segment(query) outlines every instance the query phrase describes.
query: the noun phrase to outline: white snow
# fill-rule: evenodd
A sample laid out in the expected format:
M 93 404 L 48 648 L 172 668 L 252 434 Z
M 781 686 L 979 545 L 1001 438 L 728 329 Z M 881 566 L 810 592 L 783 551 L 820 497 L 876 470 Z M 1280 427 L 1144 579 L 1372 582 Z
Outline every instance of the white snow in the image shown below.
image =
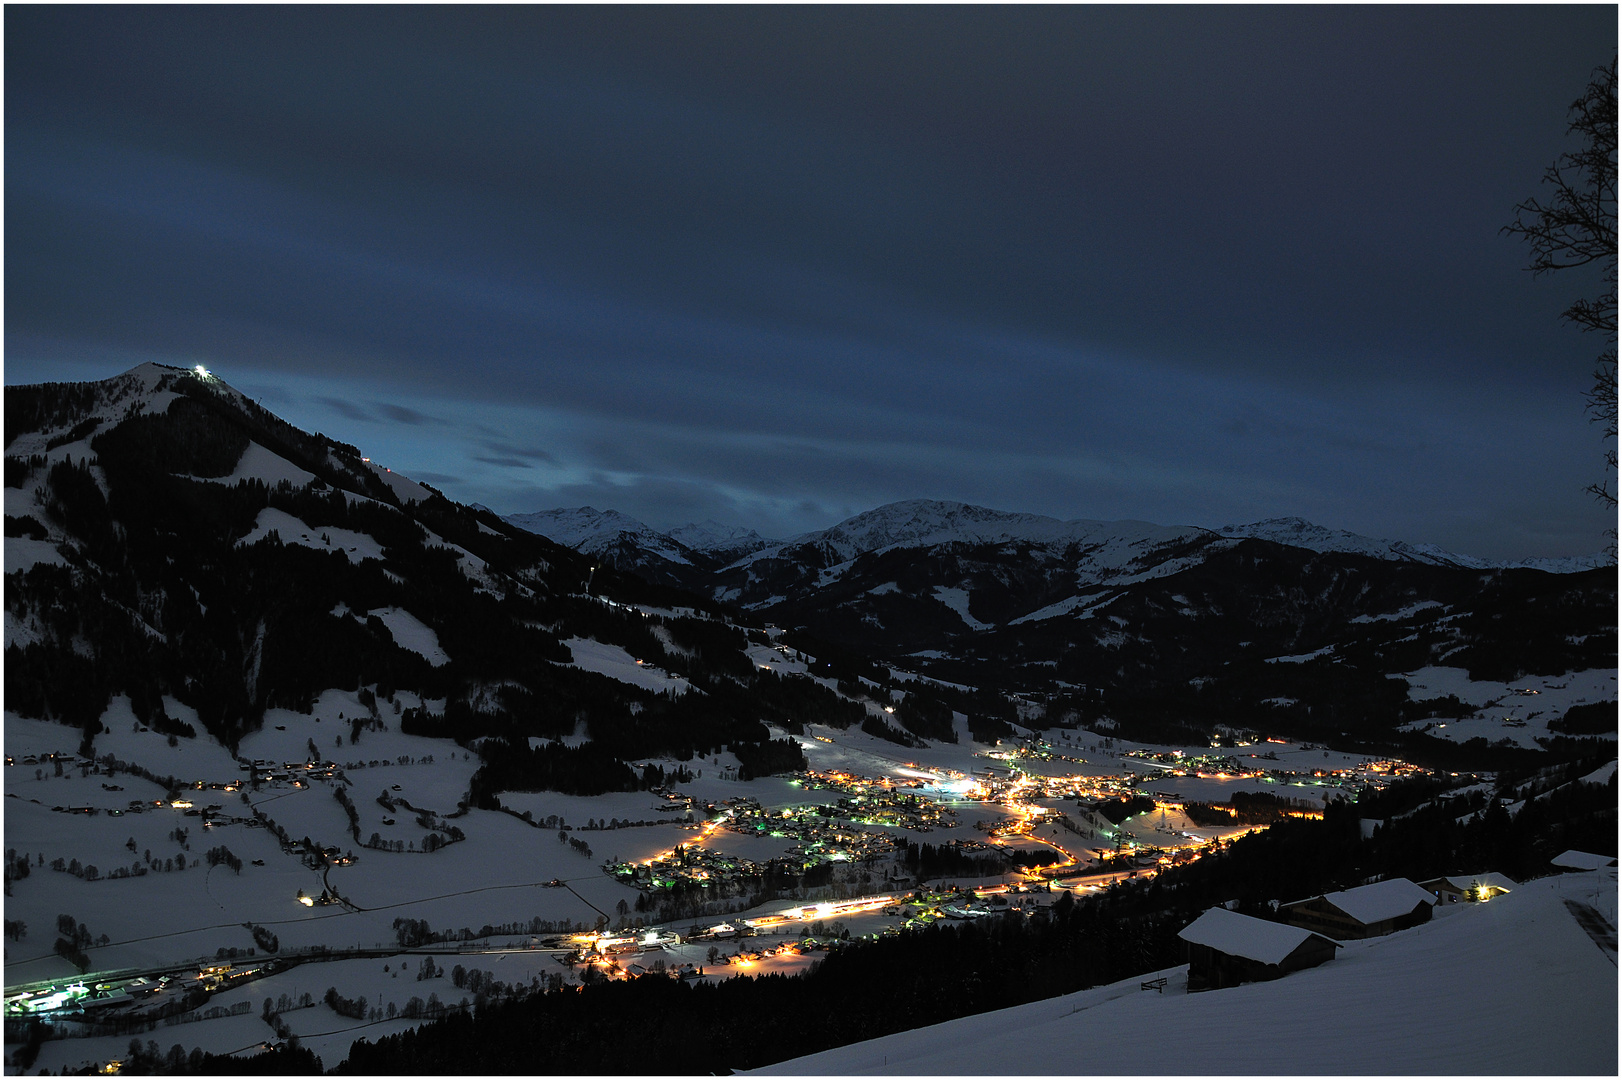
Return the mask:
M 969 595 L 966 589 L 936 586 L 933 591 L 935 598 L 955 612 L 970 629 L 977 630 L 992 629 L 994 625 L 977 619 L 969 613 Z
M 1308 939 L 1321 936 L 1305 929 L 1236 913 L 1221 907 L 1215 907 L 1208 910 L 1180 932 L 1179 937 L 1189 942 L 1204 945 L 1226 954 L 1248 958 L 1264 964 L 1278 964 Z
M 711 520 L 700 523 L 690 523 L 671 530 L 667 535 L 672 539 L 690 549 L 725 556 L 746 553 L 779 542 L 760 536 L 756 531 L 739 526 L 724 525 Z
M 1409 914 L 1421 902 L 1434 902 L 1431 894 L 1406 878 L 1393 878 L 1387 880 L 1342 891 L 1322 895 L 1321 899 L 1353 918 L 1367 925 Z
M 48 540 L 36 540 L 24 537 L 7 537 L 4 541 L 4 572 L 8 575 L 29 570 L 39 564 L 56 565 L 68 565 L 57 549 L 57 544 Z
M 858 556 L 870 553 L 953 544 L 980 545 L 1027 544 L 1062 558 L 1074 547 L 1081 552 L 1076 563 L 1077 585 L 1083 588 L 1106 580 L 1121 584 L 1171 573 L 1197 563 L 1198 559 L 1157 561 L 1158 552 L 1169 545 L 1213 536 L 1206 529 L 1170 528 L 1137 521 L 1064 521 L 1040 515 L 1009 513 L 961 503 L 931 500 L 911 500 L 885 505 L 847 519 L 831 528 L 772 543 L 738 559 L 732 566 L 744 567 L 756 561 L 782 557 L 794 548 L 810 545 L 821 550 L 832 565 L 818 576 L 819 586 L 837 579 Z
M 233 485 L 244 479 L 256 479 L 262 481 L 273 488 L 285 480 L 295 487 L 303 487 L 315 479 L 314 474 L 310 473 L 256 442 L 250 442 L 231 474 L 225 477 L 206 478 L 192 477 L 196 479 Z
M 1332 961 L 1279 979 L 1197 994 L 1187 994 L 1184 965 L 1082 992 L 901 1033 L 780 1063 L 758 1071 L 786 1075 L 937 1075 L 1050 1074 L 1146 1075 L 1233 1074 L 1617 1074 L 1617 977 L 1612 961 L 1580 927 L 1561 901 L 1567 897 L 1588 902 L 1597 875 L 1577 874 L 1534 882 L 1484 904 L 1457 905 L 1428 924 L 1382 938 L 1347 943 Z M 1139 983 L 1157 974 L 1169 977 L 1166 993 L 1142 992 Z M 1617 890 L 1614 875 L 1598 883 L 1613 898 Z
M 332 526 L 312 527 L 292 515 L 273 507 L 266 507 L 260 511 L 253 529 L 236 543 L 240 546 L 252 545 L 266 539 L 271 530 L 277 532 L 283 544 L 304 546 L 316 549 L 344 552 L 352 561 L 357 562 L 370 558 L 382 559 L 382 545 L 368 534 Z
M 1548 722 L 1562 717 L 1572 705 L 1617 700 L 1617 672 L 1615 668 L 1591 669 L 1554 676 L 1529 676 L 1511 683 L 1471 679 L 1465 669 L 1432 665 L 1399 676 L 1409 684 L 1409 700 L 1422 700 L 1451 694 L 1476 711 L 1472 715 L 1456 719 L 1411 721 L 1406 728 L 1413 730 L 1430 726 L 1430 735 L 1461 742 L 1480 735 L 1493 742 L 1506 737 L 1522 747 L 1536 747 L 1535 738 L 1549 735 Z M 1615 732 L 1604 737 L 1615 738 Z
M 639 660 L 620 646 L 601 642 L 588 638 L 571 638 L 564 642 L 573 656 L 572 666 L 601 674 L 622 682 L 658 692 L 670 691 L 679 694 L 691 688 L 686 679 Z
M 795 674 L 806 674 L 808 669 L 805 663 L 799 660 L 790 659 L 785 650 L 761 645 L 750 645 L 746 650 L 746 654 L 758 666 L 768 668 L 780 675 Z
M 21 434 L 5 449 L 8 455 L 25 457 L 43 453 L 52 463 L 70 456 L 77 458 L 93 455 L 88 441 L 126 416 L 125 412 L 133 407 L 137 413 L 162 414 L 179 395 L 172 391 L 157 392 L 156 387 L 164 378 L 197 378 L 194 372 L 149 362 L 137 366 L 121 374 L 95 383 L 98 397 L 90 408 L 69 418 L 59 427 Z M 99 417 L 103 423 L 87 438 L 47 451 L 46 445 L 53 437 L 63 433 L 90 417 Z M 243 400 L 241 394 L 218 379 L 209 379 L 206 384 L 216 393 Z
M 1348 620 L 1351 624 L 1361 624 L 1385 621 L 1404 621 L 1425 610 L 1444 607 L 1437 601 L 1424 601 L 1403 608 L 1395 612 L 1371 616 L 1367 615 L 1356 616 Z
M 378 617 L 390 631 L 396 643 L 402 648 L 422 656 L 433 666 L 437 667 L 448 663 L 451 658 L 440 645 L 436 633 L 409 612 L 400 608 L 390 607 L 369 611 L 367 615 Z
M 1618 761 L 1613 761 L 1590 773 L 1580 778 L 1580 782 L 1603 785 L 1608 784 L 1617 771 Z
M 1304 663 L 1330 654 L 1335 649 L 1333 644 L 1308 653 L 1266 658 L 1264 662 L 1269 663 Z
M 1476 884 L 1498 888 L 1510 893 L 1519 887 L 1519 883 L 1503 874 L 1495 872 L 1482 872 L 1467 874 L 1450 874 L 1438 879 L 1463 892 Z
M 651 528 L 639 521 L 613 510 L 598 511 L 589 506 L 572 509 L 559 509 L 526 514 L 507 515 L 502 519 L 513 525 L 548 538 L 559 544 L 591 554 L 596 554 L 618 544 L 627 537 L 641 547 L 674 562 L 688 564 L 685 545 Z
M 1067 614 L 1091 600 L 1092 597 L 1076 595 L 1010 620 L 1009 625 L 1017 625 L 1029 622 L 1035 622 L 1057 617 Z
M 1571 573 L 1612 564 L 1613 560 L 1604 552 L 1583 556 L 1560 558 L 1537 558 L 1518 560 L 1489 560 L 1449 552 L 1432 545 L 1370 538 L 1342 530 L 1327 529 L 1298 518 L 1291 517 L 1266 520 L 1246 525 L 1224 525 L 1218 532 L 1226 538 L 1255 538 L 1324 553 L 1332 552 L 1356 554 L 1379 559 L 1476 569 L 1506 568 L 1530 568 L 1552 573 Z
M 1614 865 L 1618 860 L 1614 857 L 1593 854 L 1571 849 L 1550 860 L 1552 865 L 1568 869 L 1587 870 L 1597 870 Z
M 401 502 L 426 501 L 432 497 L 432 492 L 416 482 L 403 475 L 373 462 L 364 462 L 373 474 L 387 484 Z

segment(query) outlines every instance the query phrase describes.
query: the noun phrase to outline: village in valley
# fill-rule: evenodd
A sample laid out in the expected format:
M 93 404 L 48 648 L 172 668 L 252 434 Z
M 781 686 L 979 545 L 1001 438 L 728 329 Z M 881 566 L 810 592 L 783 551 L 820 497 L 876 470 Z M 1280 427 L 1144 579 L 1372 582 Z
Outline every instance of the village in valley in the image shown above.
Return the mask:
M 1540 927 L 1514 980 L 1544 1008 L 1589 1016 L 1569 1064 L 1599 1062 L 1615 1016 L 1615 702 L 1614 631 L 1537 630 L 1561 675 L 1530 675 L 1503 661 L 1473 622 L 1387 597 L 1355 602 L 1402 609 L 1316 631 L 1352 637 L 1302 654 L 1292 629 L 1199 661 L 1216 674 L 1165 683 L 1148 707 L 1128 698 L 1152 677 L 1018 690 L 958 682 L 934 649 L 879 659 L 616 572 L 262 412 L 209 373 L 146 365 L 87 390 L 36 389 L 42 422 L 7 456 L 7 513 L 31 534 L 7 539 L 7 710 L 4 718 L 5 1052 L 8 1072 L 186 1072 L 262 1055 L 289 1068 L 397 1071 L 399 1047 L 507 1016 L 484 1042 L 507 1047 L 490 1072 L 537 1060 L 513 1040 L 540 1011 L 576 1010 L 555 1071 L 660 1071 L 658 1063 L 611 1060 L 591 1030 L 637 1031 L 657 1054 L 663 1004 L 633 1018 L 616 1001 L 726 1002 L 691 1023 L 755 1017 L 703 1051 L 708 1068 L 864 1071 L 891 1046 L 923 1072 L 1007 1070 L 960 1047 L 956 1066 L 929 1056 L 992 1015 L 1069 1025 L 1058 1046 L 1182 1011 L 1191 994 L 1234 1002 L 1281 987 L 1470 981 L 1504 938 Z M 108 504 L 99 485 L 110 466 L 121 491 L 167 491 L 231 517 L 193 565 L 170 557 L 171 533 L 127 556 L 124 541 L 146 534 L 109 517 L 150 512 L 141 498 Z M 108 448 L 157 431 L 191 453 L 215 453 L 184 426 L 195 421 L 231 451 L 177 473 Z M 778 993 L 797 995 L 840 1020 L 776 1033 Z M 1416 1031 L 1428 1072 L 1457 1066 L 1457 1046 Z M 1599 570 L 1577 574 L 1584 620 L 1601 622 Z M 253 588 L 266 612 L 219 637 L 207 620 L 258 610 L 235 599 Z M 1521 1009 L 1492 1025 L 1523 1040 L 1543 1013 Z M 84 625 L 118 643 L 91 662 L 79 645 Z M 1115 568 L 1165 564 L 1168 547 L 1150 545 Z M 1479 587 L 1493 576 L 1449 570 L 1435 587 Z M 1320 683 L 1366 695 L 1373 713 L 1347 708 Z M 1111 616 L 1095 647 L 1114 657 L 1123 616 Z M 941 1020 L 955 1033 L 926 1045 L 903 1039 Z M 76 614 L 89 582 L 101 588 L 93 624 Z M 903 977 L 921 980 L 910 994 L 865 998 Z M 1145 615 L 1136 648 L 1153 651 L 1155 618 Z M 233 650 L 200 667 L 193 656 L 222 642 Z M 1542 570 L 1513 579 L 1559 593 Z M 1180 712 L 1220 675 L 1227 689 Z M 1148 575 L 1173 604 L 1194 601 Z M 1345 562 L 1375 580 L 1387 567 Z M 1062 1057 L 1031 1068 L 1072 1072 Z
M 177 741 L 146 728 L 115 703 L 86 754 L 76 731 L 44 721 L 6 718 L 7 1033 L 46 1029 L 34 1068 L 116 1070 L 152 1043 L 167 1056 L 250 1051 L 292 1040 L 335 1062 L 355 1038 L 384 1036 L 484 1001 L 647 974 L 708 982 L 748 974 L 803 972 L 831 949 L 944 921 L 1037 915 L 1064 896 L 1081 897 L 1191 862 L 1284 818 L 1321 818 L 1326 804 L 1430 773 L 1407 763 L 1239 734 L 1207 747 L 1141 745 L 1080 729 L 1032 730 L 994 746 L 962 740 L 907 749 L 857 730 L 809 726 L 796 738 L 811 769 L 742 781 L 729 753 L 689 762 L 639 761 L 680 779 L 644 792 L 585 797 L 512 791 L 497 811 L 470 808 L 466 788 L 476 761 L 453 743 L 401 733 L 394 709 L 435 703 L 330 691 L 309 715 L 273 713 L 235 756 L 205 737 Z M 1376 883 L 1331 896 L 1287 899 L 1274 923 L 1215 908 L 1188 927 L 1188 991 L 1272 977 L 1332 959 L 1341 941 L 1397 931 L 1428 919 L 1433 907 L 1512 894 L 1518 884 L 1485 866 L 1479 874 Z M 1577 855 L 1570 868 L 1615 876 L 1614 862 Z M 1491 778 L 1453 775 L 1439 785 L 1467 795 Z M 791 665 L 786 650 L 763 649 L 757 659 Z

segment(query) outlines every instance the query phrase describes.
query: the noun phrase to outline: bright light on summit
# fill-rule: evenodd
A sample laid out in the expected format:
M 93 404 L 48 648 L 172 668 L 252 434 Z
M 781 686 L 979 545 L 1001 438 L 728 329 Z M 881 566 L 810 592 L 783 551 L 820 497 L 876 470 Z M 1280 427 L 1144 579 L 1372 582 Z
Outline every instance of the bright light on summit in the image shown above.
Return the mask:
M 211 374 L 205 366 L 198 364 L 194 369 L 198 376 L 202 378 L 207 379 L 211 377 Z

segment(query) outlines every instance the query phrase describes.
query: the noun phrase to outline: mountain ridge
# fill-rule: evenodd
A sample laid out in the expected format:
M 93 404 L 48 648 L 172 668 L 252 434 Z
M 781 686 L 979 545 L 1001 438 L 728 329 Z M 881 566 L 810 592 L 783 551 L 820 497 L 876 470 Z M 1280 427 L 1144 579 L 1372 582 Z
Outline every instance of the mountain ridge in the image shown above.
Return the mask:
M 591 555 L 631 537 L 642 539 L 649 549 L 672 557 L 692 551 L 719 553 L 730 549 L 725 539 L 737 538 L 736 548 L 745 549 L 733 565 L 763 557 L 788 546 L 821 544 L 844 560 L 890 547 L 923 546 L 952 542 L 970 543 L 1088 541 L 1103 535 L 1138 534 L 1138 539 L 1155 537 L 1163 542 L 1204 535 L 1226 539 L 1259 539 L 1322 553 L 1337 552 L 1391 560 L 1476 569 L 1535 569 L 1550 573 L 1573 573 L 1610 564 L 1609 554 L 1494 560 L 1452 552 L 1435 545 L 1377 538 L 1321 526 L 1298 517 L 1283 517 L 1217 527 L 1169 526 L 1132 519 L 1061 519 L 1039 514 L 999 510 L 950 500 L 911 499 L 880 505 L 827 527 L 782 539 L 768 538 L 742 526 L 688 524 L 663 532 L 618 511 L 579 507 L 505 515 L 504 520 Z
M 391 685 L 446 704 L 412 719 L 426 734 L 571 736 L 579 718 L 625 756 L 766 744 L 765 719 L 784 728 L 819 715 L 854 719 L 897 669 L 967 689 L 950 706 L 987 734 L 1032 709 L 1060 724 L 1082 719 L 1199 741 L 1216 722 L 1372 742 L 1464 708 L 1407 693 L 1411 673 L 1439 665 L 1494 681 L 1615 667 L 1615 569 L 1555 574 L 1520 567 L 1482 570 L 1398 551 L 1372 558 L 1365 543 L 1291 519 L 1257 523 L 1255 537 L 1141 523 L 1068 522 L 935 500 L 910 500 L 869 511 L 831 528 L 780 541 L 712 523 L 661 535 L 625 515 L 583 507 L 570 513 L 582 551 L 558 544 L 482 509 L 461 505 L 326 436 L 298 430 L 202 371 L 145 365 L 103 382 L 11 388 L 7 395 L 7 703 L 88 726 L 113 693 L 128 693 L 142 721 L 165 724 L 162 700 L 179 700 L 228 745 L 258 726 L 267 708 L 300 708 L 329 686 Z M 770 681 L 750 656 L 780 626 L 815 663 L 822 685 Z M 665 682 L 610 685 L 581 675 L 566 642 L 588 639 L 627 655 L 593 663 L 669 673 Z M 952 740 L 946 713 L 902 709 L 908 732 Z M 1485 734 L 1527 748 L 1553 728 L 1504 731 L 1499 713 Z M 677 676 L 705 694 L 664 695 Z M 400 625 L 421 648 L 400 648 Z

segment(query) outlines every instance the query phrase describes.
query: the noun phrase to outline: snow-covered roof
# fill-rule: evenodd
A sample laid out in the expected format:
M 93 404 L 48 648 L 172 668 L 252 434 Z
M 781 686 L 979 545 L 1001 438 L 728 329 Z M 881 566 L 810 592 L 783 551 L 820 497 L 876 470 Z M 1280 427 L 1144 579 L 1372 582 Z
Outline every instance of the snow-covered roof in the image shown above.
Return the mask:
M 1333 961 L 1274 981 L 1213 993 L 1179 993 L 1180 967 L 1153 973 L 1171 978 L 1164 994 L 1139 992 L 1150 972 L 1090 990 L 956 1019 L 765 1066 L 749 1075 L 817 1077 L 867 1075 L 964 1076 L 1007 1074 L 1015 1047 L 1018 1072 L 1038 1076 L 1076 1073 L 1078 1045 L 1087 1047 L 1086 1070 L 1097 1075 L 1170 1076 L 1199 1071 L 1268 1076 L 1391 1071 L 1441 1075 L 1528 1074 L 1617 1075 L 1617 969 L 1570 917 L 1562 901 L 1591 899 L 1592 882 L 1558 876 L 1529 884 L 1479 910 L 1430 923 L 1424 934 L 1349 943 Z M 59 1063 L 45 1054 L 83 1040 L 46 1041 L 39 1065 Z M 1487 992 L 1446 993 L 1438 987 L 1484 988 Z
M 1574 850 L 1569 850 L 1550 860 L 1552 865 L 1569 869 L 1590 870 L 1617 865 L 1617 858 Z
M 1510 891 L 1520 884 L 1505 875 L 1495 872 L 1484 872 L 1472 874 L 1452 874 L 1430 880 L 1437 882 L 1444 882 L 1461 891 L 1467 891 L 1473 883 Z
M 1372 924 L 1409 914 L 1420 902 L 1431 903 L 1434 899 L 1431 894 L 1407 878 L 1394 878 L 1327 895 L 1321 897 L 1340 911 L 1366 925 Z
M 1322 936 L 1301 928 L 1268 921 L 1232 912 L 1222 907 L 1216 907 L 1207 911 L 1179 933 L 1179 937 L 1192 943 L 1206 946 L 1226 954 L 1243 957 L 1265 964 L 1278 964 L 1306 940 Z

